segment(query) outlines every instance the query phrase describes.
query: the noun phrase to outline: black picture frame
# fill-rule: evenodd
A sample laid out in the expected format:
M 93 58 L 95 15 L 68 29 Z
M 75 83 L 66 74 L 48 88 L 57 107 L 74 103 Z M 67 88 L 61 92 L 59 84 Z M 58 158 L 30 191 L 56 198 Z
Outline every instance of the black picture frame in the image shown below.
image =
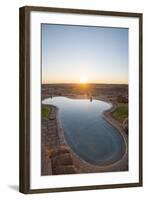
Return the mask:
M 53 192 L 69 191 L 90 190 L 103 189 L 112 188 L 135 187 L 142 186 L 142 131 L 142 13 L 119 12 L 107 11 L 86 10 L 76 9 L 58 8 L 44 7 L 26 6 L 20 8 L 20 27 L 19 25 L 20 31 L 20 73 L 19 77 L 20 81 L 20 120 L 19 149 L 20 171 L 19 178 L 20 176 L 19 183 L 19 191 L 26 194 L 38 193 Z M 117 184 L 104 185 L 90 186 L 91 185 L 85 186 L 72 187 L 58 188 L 31 189 L 30 188 L 30 14 L 32 11 L 49 12 L 54 12 L 80 14 L 96 15 L 115 16 L 135 17 L 139 19 L 139 181 L 135 183 Z

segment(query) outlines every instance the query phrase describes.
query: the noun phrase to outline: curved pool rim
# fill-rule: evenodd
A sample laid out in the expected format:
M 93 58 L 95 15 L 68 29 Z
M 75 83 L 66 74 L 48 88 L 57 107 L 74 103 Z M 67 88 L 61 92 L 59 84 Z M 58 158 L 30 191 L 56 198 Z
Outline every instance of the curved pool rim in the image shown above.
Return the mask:
M 106 162 L 103 164 L 98 164 L 92 163 L 86 160 L 81 156 L 71 147 L 66 138 L 65 130 L 63 129 L 64 139 L 66 144 L 67 144 L 73 153 L 77 155 L 77 157 L 78 157 L 85 162 L 89 163 L 91 165 L 102 167 L 108 167 L 116 165 L 121 162 L 126 155 L 127 155 L 128 151 L 128 146 L 126 134 L 120 127 L 114 126 L 114 124 L 110 122 L 111 121 L 107 118 L 103 118 L 104 120 L 116 129 L 117 129 L 119 134 L 121 135 L 124 142 L 123 152 L 122 155 L 118 160 L 117 158 L 114 162 L 114 159 Z M 112 110 L 113 106 L 114 105 L 110 102 L 108 102 L 104 100 L 98 99 L 93 99 L 101 102 L 103 102 L 110 105 L 110 108 L 109 108 L 102 113 L 103 114 L 107 112 L 111 113 L 109 112 Z M 59 108 L 58 106 L 51 104 L 45 104 L 48 105 L 53 106 L 57 108 L 57 117 L 59 121 L 59 123 L 61 126 L 63 128 L 61 119 L 60 120 L 59 113 L 58 115 L 60 109 Z M 75 98 L 63 96 L 61 96 L 62 97 L 63 97 L 73 100 L 90 100 L 87 98 Z M 49 97 L 47 98 L 46 98 L 42 100 L 42 104 L 44 104 L 43 101 L 51 98 Z M 53 96 L 53 98 L 56 97 L 60 97 L 60 96 Z

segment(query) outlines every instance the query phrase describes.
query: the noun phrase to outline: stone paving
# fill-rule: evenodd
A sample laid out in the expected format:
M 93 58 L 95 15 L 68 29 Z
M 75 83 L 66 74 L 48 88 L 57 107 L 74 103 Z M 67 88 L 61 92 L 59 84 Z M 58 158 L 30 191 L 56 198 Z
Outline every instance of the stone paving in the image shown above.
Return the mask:
M 47 151 L 50 149 L 57 147 L 59 144 L 59 140 L 57 130 L 57 121 L 55 119 L 56 116 L 54 116 L 54 121 L 53 119 L 49 119 L 45 118 L 42 117 L 41 126 L 41 175 L 51 175 L 52 173 L 51 165 L 51 161 L 48 155 Z M 53 113 L 55 113 L 55 107 L 52 107 Z

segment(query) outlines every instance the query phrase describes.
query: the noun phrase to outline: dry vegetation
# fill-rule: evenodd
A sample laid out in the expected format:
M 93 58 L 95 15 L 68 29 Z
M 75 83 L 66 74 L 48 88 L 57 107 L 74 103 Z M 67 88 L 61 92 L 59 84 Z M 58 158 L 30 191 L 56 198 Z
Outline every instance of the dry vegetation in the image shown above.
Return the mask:
M 124 103 L 128 102 L 128 85 L 124 84 L 42 84 L 42 99 L 53 96 L 61 96 L 78 97 L 76 96 L 88 97 L 92 96 L 100 99 L 101 98 L 110 101 L 120 102 L 120 103 L 124 102 Z

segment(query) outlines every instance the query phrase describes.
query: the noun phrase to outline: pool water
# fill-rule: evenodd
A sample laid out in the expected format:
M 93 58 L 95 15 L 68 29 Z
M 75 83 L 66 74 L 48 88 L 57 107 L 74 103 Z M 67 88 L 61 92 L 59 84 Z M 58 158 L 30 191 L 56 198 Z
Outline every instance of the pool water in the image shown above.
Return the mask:
M 125 143 L 123 137 L 117 129 L 110 124 L 105 120 L 103 119 L 102 114 L 105 111 L 111 108 L 112 104 L 102 101 L 98 100 L 94 100 L 90 101 L 90 99 L 73 99 L 65 97 L 55 97 L 51 98 L 48 98 L 42 101 L 43 104 L 49 104 L 58 107 L 59 111 L 59 117 L 64 130 L 65 139 L 74 152 L 84 160 L 92 164 L 99 165 L 104 165 L 111 164 L 121 159 L 123 155 L 125 147 Z

